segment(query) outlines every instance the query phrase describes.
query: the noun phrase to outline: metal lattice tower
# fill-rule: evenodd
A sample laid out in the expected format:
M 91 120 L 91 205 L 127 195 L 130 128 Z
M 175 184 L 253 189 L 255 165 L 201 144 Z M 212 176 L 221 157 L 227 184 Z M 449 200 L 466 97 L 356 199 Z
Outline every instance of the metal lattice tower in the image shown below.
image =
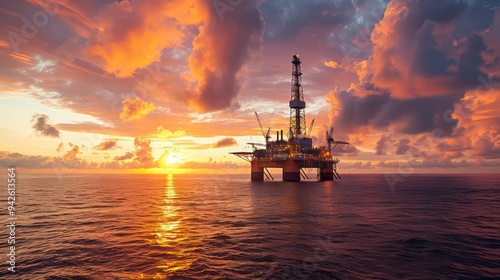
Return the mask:
M 292 68 L 291 91 L 291 101 L 289 102 L 290 112 L 290 120 L 289 135 L 291 139 L 299 139 L 307 137 L 306 130 L 305 109 L 306 105 L 303 97 L 302 78 L 301 65 L 300 67 L 301 62 L 298 55 L 293 55 L 292 62 Z

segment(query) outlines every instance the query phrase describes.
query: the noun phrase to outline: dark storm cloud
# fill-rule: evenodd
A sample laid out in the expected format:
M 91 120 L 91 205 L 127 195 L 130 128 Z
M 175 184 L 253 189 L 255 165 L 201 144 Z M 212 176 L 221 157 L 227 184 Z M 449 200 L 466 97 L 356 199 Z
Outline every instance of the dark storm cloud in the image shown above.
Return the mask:
M 440 137 L 452 135 L 453 130 L 457 127 L 458 120 L 450 117 L 446 112 L 453 112 L 454 103 L 459 101 L 463 97 L 463 93 L 454 93 L 450 94 L 418 98 L 410 100 L 391 100 L 387 107 L 387 110 L 381 114 L 379 119 L 374 124 L 387 124 L 392 121 L 400 119 L 406 120 L 406 125 L 401 132 L 408 134 L 416 134 L 426 132 L 436 132 L 434 136 Z
M 458 19 L 456 25 L 457 26 L 456 30 L 452 33 L 455 38 L 459 38 L 463 36 L 463 34 L 469 34 L 476 31 L 480 31 L 488 29 L 494 21 L 495 17 L 495 7 L 500 7 L 500 1 L 494 0 L 477 0 L 473 1 L 466 1 L 467 5 L 467 9 L 465 9 Z
M 463 132 L 453 132 L 457 128 L 458 120 L 451 117 L 455 107 L 464 97 L 466 92 L 479 86 L 481 77 L 485 80 L 491 79 L 491 75 L 485 71 L 487 64 L 484 57 L 487 52 L 491 55 L 498 46 L 486 46 L 481 34 L 476 33 L 490 28 L 494 18 L 493 6 L 500 4 L 489 1 L 423 1 L 403 0 L 390 2 L 384 17 L 376 26 L 371 37 L 373 44 L 373 60 L 368 60 L 369 64 L 364 74 L 368 79 L 357 85 L 356 89 L 337 93 L 331 106 L 342 108 L 335 114 L 334 125 L 344 131 L 358 132 L 361 127 L 371 126 L 380 129 L 396 124 L 397 132 L 408 134 L 431 133 L 436 137 L 459 137 Z M 464 27 L 464 21 L 472 22 L 468 29 Z M 402 145 L 400 152 L 409 152 Z M 490 64 L 500 59 L 489 59 Z M 454 30 L 453 34 L 447 30 Z
M 334 97 L 339 104 L 330 105 L 333 107 L 338 105 L 341 109 L 340 114 L 335 119 L 335 127 L 347 132 L 356 130 L 359 126 L 368 125 L 382 109 L 382 107 L 388 103 L 390 99 L 389 94 L 373 94 L 362 97 L 355 96 L 350 92 L 342 91 L 334 95 Z
M 32 127 L 38 135 L 50 137 L 60 137 L 60 132 L 53 126 L 47 123 L 49 118 L 48 115 L 35 113 L 32 117 L 31 123 L 32 122 L 33 123 Z
M 411 74 L 418 74 L 426 76 L 446 75 L 449 67 L 455 63 L 453 59 L 448 59 L 445 52 L 436 48 L 437 44 L 433 36 L 433 31 L 434 29 L 432 25 L 425 25 L 416 35 L 416 42 L 415 51 L 411 68 Z
M 399 132 L 410 134 L 416 134 L 426 132 L 435 132 L 433 136 L 440 137 L 451 135 L 459 120 L 450 117 L 446 112 L 453 112 L 453 104 L 458 101 L 463 97 L 463 93 L 455 93 L 428 97 L 424 97 L 407 100 L 392 99 L 388 93 L 381 94 L 375 93 L 360 97 L 353 94 L 353 92 L 342 91 L 335 94 L 333 93 L 337 103 L 330 106 L 338 106 L 342 108 L 335 119 L 334 127 L 347 132 L 354 132 L 365 126 L 371 125 L 376 128 L 385 128 L 394 122 L 403 121 L 405 125 L 401 127 Z
M 193 42 L 193 50 L 189 58 L 191 70 L 198 80 L 198 85 L 196 89 L 196 95 L 191 98 L 192 105 L 196 106 L 199 111 L 206 112 L 229 108 L 240 89 L 236 76 L 242 67 L 260 48 L 264 30 L 264 23 L 261 13 L 253 1 L 244 1 L 238 6 L 224 12 L 217 9 L 212 9 L 212 3 L 207 0 L 207 5 L 211 6 L 209 17 L 198 35 Z
M 410 144 L 410 140 L 406 138 L 402 138 L 404 139 L 399 139 L 399 140 L 396 147 L 396 152 L 394 152 L 398 155 L 406 154 L 410 149 L 411 148 L 409 144 Z
M 376 147 L 376 155 L 387 155 L 388 152 L 389 142 L 391 142 L 391 138 L 390 136 L 382 135 L 378 142 L 377 140 Z
M 403 1 L 391 1 L 395 4 L 403 4 L 407 9 L 409 14 L 399 16 L 399 19 L 397 23 L 394 27 L 396 32 L 400 34 L 415 34 L 424 24 L 428 20 L 438 23 L 449 23 L 453 21 L 467 9 L 468 5 L 467 1 L 446 0 L 436 1 L 417 1 L 419 0 Z
M 479 67 L 484 66 L 484 61 L 481 55 L 482 52 L 486 50 L 486 46 L 481 36 L 474 34 L 468 35 L 466 48 L 464 52 L 460 57 L 460 60 L 458 66 L 457 75 L 459 83 L 465 86 L 472 87 L 477 85 L 478 81 L 478 77 L 487 77 L 487 74 L 481 71 Z
M 293 1 L 283 0 L 277 1 L 266 1 L 260 7 L 263 14 L 266 25 L 266 38 L 274 40 L 284 41 L 292 39 L 299 34 L 302 29 L 312 24 L 322 26 L 332 26 L 332 31 L 335 26 L 343 24 L 353 21 L 356 10 L 351 0 L 333 1 L 305 1 L 295 0 Z
M 445 94 L 450 92 L 463 91 L 473 88 L 479 84 L 478 77 L 490 77 L 482 71 L 486 64 L 482 57 L 488 49 L 483 40 L 482 35 L 474 34 L 466 30 L 462 30 L 454 35 L 450 34 L 450 30 L 459 30 L 461 21 L 466 17 L 468 21 L 475 21 L 468 12 L 471 8 L 480 9 L 467 1 L 421 1 L 404 0 L 391 2 L 382 21 L 375 27 L 371 38 L 374 44 L 373 61 L 373 76 L 370 81 L 377 86 L 390 91 L 392 97 L 407 98 Z M 484 5 L 481 8 L 486 17 L 491 13 L 492 6 Z M 479 10 L 472 14 L 481 17 Z M 482 26 L 483 31 L 487 26 Z M 487 20 L 491 24 L 493 20 Z

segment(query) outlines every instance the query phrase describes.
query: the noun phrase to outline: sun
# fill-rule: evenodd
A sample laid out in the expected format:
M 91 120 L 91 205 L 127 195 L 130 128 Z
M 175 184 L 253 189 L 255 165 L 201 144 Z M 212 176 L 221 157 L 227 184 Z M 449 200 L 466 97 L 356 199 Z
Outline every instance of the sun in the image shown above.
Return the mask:
M 166 164 L 175 164 L 180 162 L 181 160 L 181 154 L 177 152 L 170 152 L 166 158 L 165 161 Z

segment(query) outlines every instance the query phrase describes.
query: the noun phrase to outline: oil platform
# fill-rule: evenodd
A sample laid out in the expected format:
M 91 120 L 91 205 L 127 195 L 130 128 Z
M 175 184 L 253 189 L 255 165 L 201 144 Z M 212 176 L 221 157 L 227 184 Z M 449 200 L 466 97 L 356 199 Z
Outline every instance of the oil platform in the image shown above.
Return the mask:
M 265 139 L 265 144 L 265 148 L 257 148 L 264 145 L 264 144 L 254 143 L 247 143 L 253 146 L 253 152 L 237 152 L 231 153 L 251 163 L 251 181 L 275 180 L 267 168 L 281 168 L 283 171 L 283 181 L 294 182 L 298 182 L 302 179 L 316 179 L 322 181 L 330 181 L 341 178 L 337 171 L 338 159 L 332 159 L 331 150 L 338 144 L 349 144 L 348 142 L 340 141 L 335 141 L 332 136 L 333 128 L 326 132 L 326 138 L 327 146 L 313 147 L 311 135 L 314 119 L 312 121 L 308 131 L 306 134 L 306 120 L 305 111 L 306 105 L 303 95 L 301 64 L 300 59 L 298 55 L 293 55 L 292 60 L 291 99 L 289 103 L 290 113 L 290 122 L 287 139 L 283 139 L 283 130 L 277 132 L 275 141 L 271 141 L 270 128 L 265 133 L 260 120 L 258 114 L 255 112 L 261 131 Z M 302 169 L 310 169 L 313 168 L 317 170 L 316 178 L 312 178 Z

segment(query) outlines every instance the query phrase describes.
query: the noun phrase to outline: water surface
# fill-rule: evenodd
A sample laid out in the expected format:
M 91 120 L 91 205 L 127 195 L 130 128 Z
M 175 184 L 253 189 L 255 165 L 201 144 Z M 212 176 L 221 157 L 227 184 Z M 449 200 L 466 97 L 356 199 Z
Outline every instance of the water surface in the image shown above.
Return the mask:
M 500 278 L 500 177 L 495 175 L 412 175 L 391 190 L 384 175 L 344 175 L 342 181 L 294 183 L 275 182 L 253 183 L 245 176 L 141 175 L 66 175 L 60 177 L 18 174 L 17 195 L 18 222 L 16 242 L 17 279 L 488 279 Z M 8 265 L 4 265 L 0 277 L 6 277 Z

